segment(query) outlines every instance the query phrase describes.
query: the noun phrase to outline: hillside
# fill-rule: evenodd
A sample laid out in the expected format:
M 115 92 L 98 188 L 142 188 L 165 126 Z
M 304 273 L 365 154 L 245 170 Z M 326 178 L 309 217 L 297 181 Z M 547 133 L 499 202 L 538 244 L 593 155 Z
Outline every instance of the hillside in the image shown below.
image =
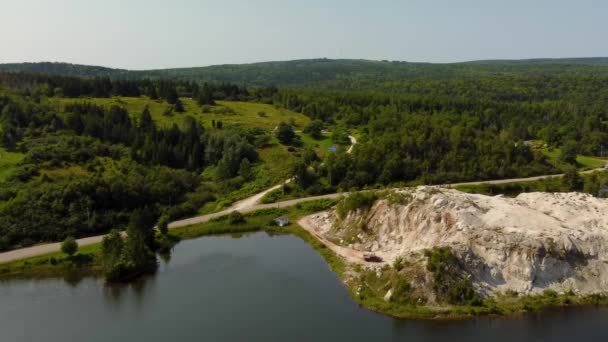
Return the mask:
M 47 63 L 0 64 L 0 71 L 36 73 L 70 76 L 91 77 L 107 77 L 119 79 L 164 78 L 197 81 L 227 82 L 255 86 L 266 86 L 270 85 L 287 86 L 311 84 L 322 85 L 326 82 L 343 82 L 427 79 L 466 79 L 502 76 L 527 76 L 531 74 L 539 75 L 608 74 L 608 58 L 585 58 L 475 61 L 462 63 L 441 64 L 425 63 L 414 63 L 399 61 L 383 61 L 344 59 L 324 59 L 314 59 L 268 62 L 245 64 L 231 64 L 199 67 L 133 71 L 63 63 Z

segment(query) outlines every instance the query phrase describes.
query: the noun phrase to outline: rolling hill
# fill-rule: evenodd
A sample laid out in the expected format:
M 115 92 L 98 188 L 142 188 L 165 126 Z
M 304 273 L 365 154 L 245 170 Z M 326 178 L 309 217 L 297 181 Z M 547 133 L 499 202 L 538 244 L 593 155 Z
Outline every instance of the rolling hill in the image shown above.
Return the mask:
M 593 74 L 608 75 L 608 57 L 590 58 L 540 59 L 514 60 L 487 60 L 445 64 L 419 63 L 396 61 L 379 61 L 355 59 L 314 59 L 268 62 L 245 64 L 231 64 L 200 67 L 147 70 L 140 71 L 108 68 L 104 67 L 51 62 L 0 64 L 0 71 L 34 73 L 86 77 L 107 77 L 116 79 L 165 78 L 198 81 L 227 82 L 253 86 L 291 86 L 347 80 L 351 82 L 375 80 L 449 79 L 465 79 L 504 76 L 552 75 Z

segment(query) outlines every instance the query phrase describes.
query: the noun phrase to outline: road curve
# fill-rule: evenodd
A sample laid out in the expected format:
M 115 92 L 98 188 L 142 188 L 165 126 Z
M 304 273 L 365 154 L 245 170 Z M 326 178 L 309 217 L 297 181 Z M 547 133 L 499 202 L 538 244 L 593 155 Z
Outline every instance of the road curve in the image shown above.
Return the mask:
M 357 145 L 357 140 L 354 136 L 350 136 L 349 134 L 348 138 L 350 139 L 351 143 L 351 145 L 346 152 L 346 153 L 351 154 L 354 147 L 356 143 Z
M 277 203 L 265 204 L 258 204 L 259 199 L 266 193 L 280 187 L 281 184 L 241 201 L 237 202 L 232 206 L 222 211 L 210 214 L 198 216 L 172 222 L 169 225 L 169 229 L 177 228 L 207 222 L 212 218 L 224 215 L 236 210 L 245 213 L 267 208 L 292 206 L 301 202 L 319 199 L 334 199 L 348 194 L 346 193 L 336 193 L 318 196 L 314 196 L 283 201 Z M 59 251 L 62 243 L 49 243 L 0 253 L 0 264 L 53 252 Z M 438 185 L 445 187 L 453 187 L 461 185 L 502 184 L 516 182 L 540 180 L 551 177 L 561 177 L 565 174 L 556 174 L 522 178 L 506 179 L 457 183 Z M 76 240 L 80 246 L 83 246 L 101 242 L 104 235 L 99 235 Z M 605 167 L 580 172 L 586 174 L 598 171 L 606 171 Z

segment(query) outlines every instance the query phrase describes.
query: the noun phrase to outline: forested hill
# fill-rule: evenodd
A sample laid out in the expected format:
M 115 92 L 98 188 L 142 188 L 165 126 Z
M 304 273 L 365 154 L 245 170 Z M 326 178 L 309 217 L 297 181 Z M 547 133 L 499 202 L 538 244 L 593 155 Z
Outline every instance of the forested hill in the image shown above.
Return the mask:
M 351 87 L 356 87 L 357 82 L 429 79 L 443 80 L 448 79 L 461 79 L 528 76 L 532 75 L 551 76 L 588 74 L 597 75 L 608 75 L 608 58 L 569 58 L 565 59 L 499 60 L 477 61 L 461 63 L 442 64 L 342 59 L 337 60 L 327 59 L 313 59 L 231 65 L 221 65 L 202 67 L 135 71 L 62 63 L 47 63 L 0 64 L 0 70 L 4 71 L 51 74 L 56 75 L 87 77 L 107 77 L 118 79 L 164 78 L 197 81 L 227 82 L 253 86 L 265 86 L 270 85 L 283 86 L 306 85 L 314 84 L 317 88 L 327 83 L 331 87 L 341 84 L 347 84 Z
M 513 60 L 500 59 L 496 60 L 482 60 L 465 62 L 462 64 L 471 64 L 504 65 L 545 65 L 549 64 L 558 65 L 577 65 L 600 66 L 608 66 L 608 57 L 589 57 L 585 58 L 559 58 L 555 59 L 549 58 L 529 59 Z
M 63 63 L 51 62 L 40 62 L 38 63 L 20 63 L 0 64 L 0 70 L 8 72 L 17 72 L 41 74 L 80 77 L 106 77 L 115 78 L 124 77 L 129 74 L 129 70 L 107 68 L 105 67 Z

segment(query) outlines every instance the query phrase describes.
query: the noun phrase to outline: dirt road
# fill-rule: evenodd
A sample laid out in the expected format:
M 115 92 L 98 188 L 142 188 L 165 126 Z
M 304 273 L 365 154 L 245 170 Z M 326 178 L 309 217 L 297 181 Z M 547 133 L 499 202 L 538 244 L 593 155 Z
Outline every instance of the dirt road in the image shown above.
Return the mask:
M 169 223 L 170 229 L 206 222 L 211 218 L 224 215 L 236 210 L 244 213 L 267 208 L 292 206 L 298 203 L 311 200 L 327 198 L 334 199 L 347 194 L 345 193 L 337 193 L 319 196 L 315 196 L 284 201 L 278 203 L 266 204 L 258 204 L 259 199 L 266 193 L 282 186 L 281 184 L 257 194 L 244 200 L 237 202 L 232 206 L 222 211 L 216 213 L 198 216 Z M 44 254 L 60 250 L 60 243 L 51 243 L 24 248 L 2 253 L 0 253 L 0 264 L 12 261 Z M 460 185 L 495 184 L 501 184 L 515 182 L 538 180 L 551 177 L 562 177 L 563 173 L 556 175 L 548 175 L 525 178 L 521 178 L 498 180 L 482 181 L 462 183 L 447 184 L 441 185 L 453 187 Z M 101 242 L 103 235 L 77 239 L 78 245 L 83 246 Z M 585 171 L 581 173 L 589 173 L 600 170 L 605 171 L 604 167 L 592 170 Z M 356 144 L 356 139 L 351 137 L 354 141 Z
M 544 179 L 552 177 L 562 177 L 565 175 L 563 174 L 546 175 L 523 178 L 502 179 L 498 180 L 478 181 L 458 183 L 446 184 L 440 186 L 447 186 L 454 187 L 462 185 L 468 185 L 491 184 L 503 184 L 517 182 L 533 181 L 538 180 Z M 589 170 L 580 172 L 582 174 L 587 174 L 599 171 L 607 171 L 607 168 L 597 168 Z
M 313 226 L 309 221 L 309 217 L 304 217 L 298 220 L 298 224 L 326 246 L 328 248 L 338 255 L 340 256 L 350 263 L 363 264 L 383 265 L 387 262 L 368 262 L 364 260 L 364 254 L 363 252 L 340 246 L 328 240 L 320 234 L 316 232 Z M 383 255 L 378 255 L 381 259 Z

